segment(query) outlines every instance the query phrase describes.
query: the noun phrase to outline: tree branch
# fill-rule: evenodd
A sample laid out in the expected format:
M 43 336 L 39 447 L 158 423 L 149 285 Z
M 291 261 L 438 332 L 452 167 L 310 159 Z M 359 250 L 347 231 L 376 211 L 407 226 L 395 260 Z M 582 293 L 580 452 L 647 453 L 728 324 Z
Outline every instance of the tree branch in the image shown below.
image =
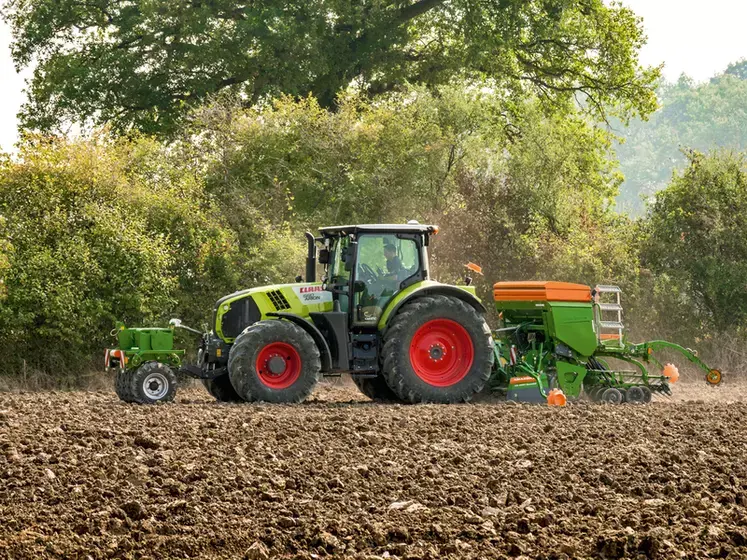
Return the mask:
M 420 0 L 420 1 L 402 8 L 396 18 L 399 23 L 404 23 L 419 16 L 444 3 L 444 0 Z

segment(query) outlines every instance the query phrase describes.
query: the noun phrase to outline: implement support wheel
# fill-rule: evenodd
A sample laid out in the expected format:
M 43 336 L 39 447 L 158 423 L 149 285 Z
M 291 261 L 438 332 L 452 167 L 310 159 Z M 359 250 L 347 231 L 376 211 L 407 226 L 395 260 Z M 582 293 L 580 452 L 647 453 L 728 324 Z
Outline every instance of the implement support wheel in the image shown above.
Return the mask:
M 228 373 L 215 378 L 202 380 L 203 385 L 210 395 L 220 402 L 242 402 L 241 398 L 232 385 Z
M 643 388 L 638 386 L 632 386 L 627 389 L 626 394 L 626 402 L 633 404 L 645 404 L 645 394 Z
M 154 404 L 164 402 L 170 402 L 174 400 L 177 389 L 177 379 L 175 374 L 171 367 L 162 363 L 151 361 L 140 366 L 130 377 L 130 393 L 134 402 L 141 404 Z
M 644 404 L 649 404 L 652 400 L 652 392 L 650 388 L 645 386 L 641 388 L 644 394 Z
M 601 395 L 601 402 L 611 404 L 621 404 L 624 400 L 622 392 L 616 388 L 612 387 L 606 389 Z
M 718 385 L 722 379 L 722 375 L 720 370 L 715 369 L 711 369 L 706 376 L 706 381 L 711 385 Z

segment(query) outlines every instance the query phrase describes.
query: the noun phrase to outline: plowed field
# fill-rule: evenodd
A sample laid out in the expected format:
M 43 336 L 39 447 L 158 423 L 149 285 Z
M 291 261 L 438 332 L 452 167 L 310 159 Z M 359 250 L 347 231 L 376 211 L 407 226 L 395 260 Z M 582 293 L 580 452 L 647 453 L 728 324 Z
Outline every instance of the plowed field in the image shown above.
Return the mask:
M 324 386 L 310 403 L 295 405 L 219 405 L 198 389 L 181 392 L 177 404 L 151 407 L 121 404 L 112 393 L 49 393 L 0 395 L 0 558 L 313 558 L 333 555 L 360 558 L 601 558 L 648 558 L 747 557 L 747 405 L 717 400 L 729 390 L 696 385 L 688 394 L 705 401 L 657 402 L 645 407 L 578 404 L 563 409 L 489 402 L 466 405 L 397 406 L 371 403 L 347 386 Z

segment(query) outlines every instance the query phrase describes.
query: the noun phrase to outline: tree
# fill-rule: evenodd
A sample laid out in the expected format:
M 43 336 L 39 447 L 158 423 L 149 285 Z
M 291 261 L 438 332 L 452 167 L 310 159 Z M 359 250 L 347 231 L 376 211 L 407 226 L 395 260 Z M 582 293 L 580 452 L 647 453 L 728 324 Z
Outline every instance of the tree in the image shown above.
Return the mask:
M 662 108 L 650 116 L 649 121 L 633 120 L 628 128 L 620 132 L 626 141 L 616 149 L 625 179 L 618 204 L 622 209 L 635 214 L 643 214 L 644 204 L 642 198 L 651 199 L 658 190 L 665 187 L 671 178 L 673 170 L 681 170 L 688 162 L 681 150 L 690 149 L 705 151 L 719 147 L 731 148 L 738 151 L 747 148 L 747 78 L 747 62 L 731 64 L 725 72 L 713 78 L 707 83 L 697 84 L 690 78 L 684 75 L 675 83 L 663 83 L 658 91 Z
M 743 154 L 722 150 L 706 155 L 696 152 L 687 152 L 688 165 L 684 171 L 676 174 L 668 187 L 658 193 L 648 216 L 648 233 L 643 255 L 645 262 L 661 279 L 682 303 L 689 306 L 696 329 L 713 329 L 717 332 L 736 332 L 747 327 L 747 172 L 747 160 Z
M 7 0 L 3 12 L 14 33 L 13 56 L 18 68 L 37 63 L 28 88 L 29 98 L 20 115 L 23 128 L 48 131 L 65 122 L 109 123 L 120 132 L 133 128 L 150 133 L 171 133 L 188 110 L 212 94 L 228 89 L 238 92 L 248 105 L 280 93 L 303 97 L 313 94 L 324 108 L 335 107 L 338 93 L 351 85 L 373 95 L 397 89 L 408 83 L 436 86 L 457 78 L 484 81 L 511 101 L 537 93 L 547 107 L 569 107 L 575 97 L 599 117 L 610 108 L 621 115 L 646 114 L 656 107 L 652 87 L 659 70 L 641 68 L 636 55 L 644 39 L 640 20 L 627 8 L 599 0 L 369 0 L 360 3 L 341 0 L 276 0 L 265 2 L 210 0 Z
M 729 64 L 724 74 L 734 76 L 742 80 L 747 80 L 747 59 L 743 58 L 736 62 Z

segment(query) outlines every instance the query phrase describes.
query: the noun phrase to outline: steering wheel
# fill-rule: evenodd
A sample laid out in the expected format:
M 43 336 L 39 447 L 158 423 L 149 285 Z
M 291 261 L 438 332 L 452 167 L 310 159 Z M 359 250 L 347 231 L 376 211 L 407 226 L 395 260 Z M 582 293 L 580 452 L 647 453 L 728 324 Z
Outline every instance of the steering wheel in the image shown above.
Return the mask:
M 359 279 L 363 281 L 369 285 L 373 284 L 377 280 L 377 275 L 369 265 L 365 263 L 360 263 L 360 270 Z

